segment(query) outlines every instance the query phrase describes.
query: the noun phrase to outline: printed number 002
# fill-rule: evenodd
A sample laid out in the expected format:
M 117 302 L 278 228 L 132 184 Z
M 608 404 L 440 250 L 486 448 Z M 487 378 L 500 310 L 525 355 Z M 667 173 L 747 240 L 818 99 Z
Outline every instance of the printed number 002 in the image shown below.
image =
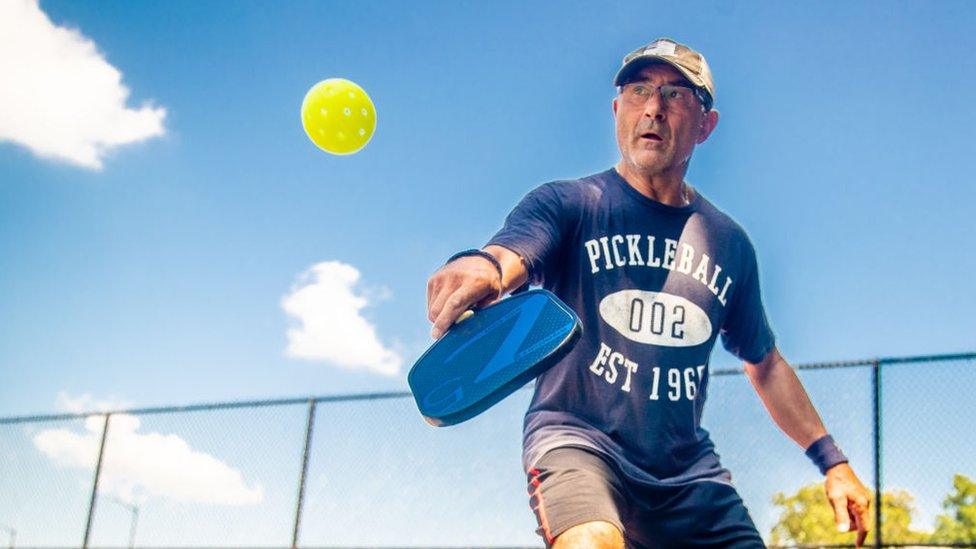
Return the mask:
M 681 305 L 675 305 L 669 315 L 663 302 L 653 301 L 649 307 L 646 306 L 644 300 L 639 298 L 634 298 L 631 303 L 629 328 L 633 332 L 639 332 L 644 329 L 646 325 L 651 333 L 657 335 L 663 335 L 665 331 L 665 326 L 670 324 L 670 336 L 679 339 L 684 337 L 685 308 Z

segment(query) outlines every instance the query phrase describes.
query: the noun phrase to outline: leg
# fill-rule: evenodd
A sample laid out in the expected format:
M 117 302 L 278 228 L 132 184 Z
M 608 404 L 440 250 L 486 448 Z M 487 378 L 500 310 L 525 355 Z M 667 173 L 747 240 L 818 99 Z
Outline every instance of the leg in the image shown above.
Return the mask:
M 715 513 L 710 519 L 709 530 L 706 536 L 705 546 L 718 547 L 732 549 L 764 549 L 765 545 L 742 499 L 733 487 L 720 484 L 712 484 L 706 497 L 713 502 Z
M 639 545 L 656 548 L 761 549 L 765 546 L 743 502 L 734 488 L 727 484 L 704 481 L 675 487 L 643 488 L 635 508 L 634 516 L 626 519 L 628 533 L 638 536 Z M 634 526 L 630 521 L 645 527 L 639 528 Z
M 598 521 L 593 521 L 574 526 L 557 536 L 551 549 L 624 549 L 625 545 L 622 533 L 618 527 L 608 522 Z
M 548 451 L 528 473 L 528 489 L 531 507 L 535 514 L 539 528 L 535 531 L 544 538 L 547 546 L 559 549 L 586 548 L 624 549 L 623 537 L 624 529 L 620 518 L 621 508 L 627 506 L 619 479 L 604 459 L 587 450 L 573 447 L 564 447 Z

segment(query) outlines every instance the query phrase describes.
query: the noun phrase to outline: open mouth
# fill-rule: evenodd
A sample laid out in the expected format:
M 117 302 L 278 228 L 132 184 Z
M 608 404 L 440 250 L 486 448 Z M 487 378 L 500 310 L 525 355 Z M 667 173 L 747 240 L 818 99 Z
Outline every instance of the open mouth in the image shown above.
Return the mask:
M 663 141 L 663 138 L 657 134 L 653 132 L 646 132 L 640 135 L 641 139 L 646 139 L 652 141 Z

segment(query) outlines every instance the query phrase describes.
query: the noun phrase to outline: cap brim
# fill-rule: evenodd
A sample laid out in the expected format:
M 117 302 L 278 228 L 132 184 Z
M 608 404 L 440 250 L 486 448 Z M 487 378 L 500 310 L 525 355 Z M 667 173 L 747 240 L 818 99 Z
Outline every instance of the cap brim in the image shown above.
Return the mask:
M 658 63 L 668 64 L 676 69 L 695 87 L 701 87 L 696 82 L 690 71 L 683 67 L 666 58 L 654 55 L 643 55 L 633 59 L 621 67 L 614 78 L 614 86 L 621 86 L 628 75 L 640 68 L 647 65 Z

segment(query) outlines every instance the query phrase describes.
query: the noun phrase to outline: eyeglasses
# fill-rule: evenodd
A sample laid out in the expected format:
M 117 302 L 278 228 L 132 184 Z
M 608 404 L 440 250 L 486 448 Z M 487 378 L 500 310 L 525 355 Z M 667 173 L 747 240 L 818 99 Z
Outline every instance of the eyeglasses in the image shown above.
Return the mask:
M 682 108 L 691 108 L 698 104 L 704 109 L 704 101 L 697 89 L 689 86 L 674 84 L 666 84 L 656 87 L 646 82 L 630 82 L 622 86 L 620 94 L 629 105 L 637 107 L 643 107 L 653 94 L 657 91 L 664 105 L 669 109 Z

